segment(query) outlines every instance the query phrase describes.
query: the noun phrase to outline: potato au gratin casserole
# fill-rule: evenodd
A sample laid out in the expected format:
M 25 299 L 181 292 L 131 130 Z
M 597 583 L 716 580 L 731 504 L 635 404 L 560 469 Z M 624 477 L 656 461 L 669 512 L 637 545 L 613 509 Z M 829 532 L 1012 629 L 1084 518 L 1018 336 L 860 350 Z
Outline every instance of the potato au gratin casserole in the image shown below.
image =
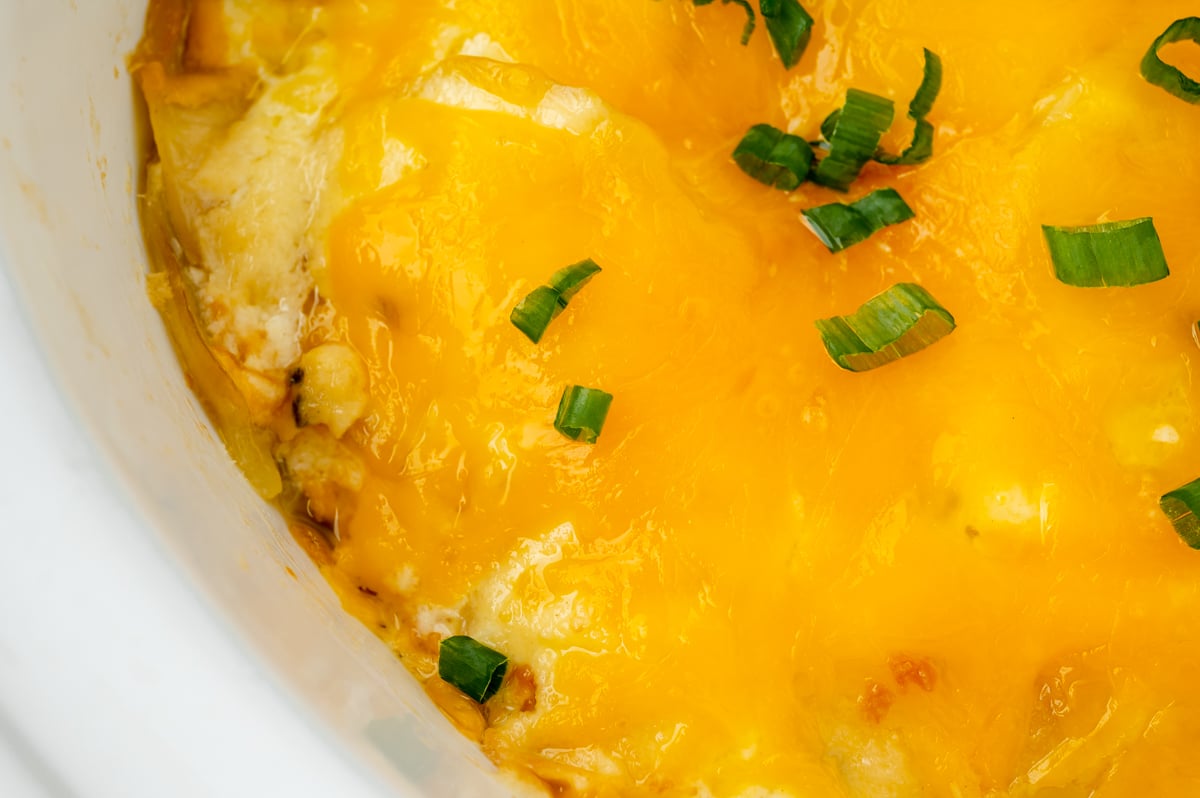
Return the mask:
M 155 268 L 147 285 L 226 444 L 259 492 L 277 501 L 346 607 L 395 651 L 445 713 L 503 768 L 557 795 L 786 797 L 1200 796 L 1200 522 L 1200 439 L 1193 331 L 1200 316 L 1200 89 L 1199 6 L 1171 0 L 974 0 L 546 0 L 156 0 L 132 65 L 153 126 L 142 213 Z

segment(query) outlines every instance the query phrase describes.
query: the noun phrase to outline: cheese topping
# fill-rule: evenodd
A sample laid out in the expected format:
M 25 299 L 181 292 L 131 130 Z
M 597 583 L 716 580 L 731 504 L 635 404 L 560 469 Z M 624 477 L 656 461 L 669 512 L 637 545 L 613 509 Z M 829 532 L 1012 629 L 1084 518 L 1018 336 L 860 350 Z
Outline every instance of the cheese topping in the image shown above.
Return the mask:
M 1189 795 L 1200 792 L 1200 684 L 1193 671 L 1200 654 L 1200 556 L 1181 543 L 1157 507 L 1158 497 L 1200 473 L 1191 328 L 1199 309 L 1200 112 L 1139 77 L 1141 55 L 1168 23 L 1194 10 L 1175 0 L 1077 0 L 805 2 L 817 25 L 801 64 L 786 71 L 762 34 L 740 47 L 741 9 L 673 0 L 318 2 L 314 0 L 157 0 L 135 64 L 156 134 L 147 198 L 164 220 L 203 335 L 309 516 L 330 531 L 320 562 L 349 609 L 392 645 L 437 701 L 492 757 L 561 795 L 944 797 Z M 906 103 L 921 77 L 923 46 L 943 57 L 946 84 L 929 118 L 937 129 L 934 158 L 916 169 L 868 165 L 847 198 L 808 183 L 786 194 L 747 178 L 729 156 L 749 126 L 766 121 L 810 141 L 852 86 Z M 929 349 L 865 374 L 839 370 L 812 327 L 901 282 L 919 283 L 955 314 L 959 329 Z M 1039 226 L 1087 224 L 1153 216 L 1173 276 L 1135 289 L 1079 289 L 1055 281 Z M 895 187 L 916 215 L 834 256 L 802 223 L 800 210 Z M 436 677 L 438 642 L 465 633 L 510 658 L 506 684 L 482 709 Z M 534 345 L 508 322 L 512 307 L 559 268 L 587 258 L 603 268 Z M 551 424 L 565 386 L 594 386 L 615 396 L 596 445 L 568 441 Z M 911 121 L 897 121 L 883 146 L 898 153 L 911 137 Z M 1188 51 L 1168 46 L 1163 59 L 1187 68 Z

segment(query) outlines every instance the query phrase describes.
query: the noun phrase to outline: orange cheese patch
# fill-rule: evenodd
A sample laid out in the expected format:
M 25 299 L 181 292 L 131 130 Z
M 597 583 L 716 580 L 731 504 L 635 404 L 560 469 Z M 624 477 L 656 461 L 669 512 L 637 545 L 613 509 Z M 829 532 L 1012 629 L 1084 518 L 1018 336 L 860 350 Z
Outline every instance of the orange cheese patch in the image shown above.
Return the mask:
M 782 68 L 763 29 L 740 47 L 741 8 L 670 0 L 414 1 L 401 4 L 329 3 L 317 10 L 336 59 L 341 157 L 333 177 L 346 203 L 331 224 L 319 286 L 334 308 L 332 326 L 367 362 L 369 407 L 343 440 L 367 463 L 367 475 L 327 568 L 335 583 L 374 592 L 346 597 L 363 619 L 416 630 L 396 646 L 427 677 L 441 636 L 466 633 L 509 655 L 517 675 L 473 727 L 490 755 L 570 794 L 704 796 L 1128 796 L 1200 794 L 1200 678 L 1200 554 L 1184 547 L 1156 506 L 1159 495 L 1200 475 L 1200 430 L 1191 325 L 1200 314 L 1200 111 L 1142 80 L 1137 65 L 1155 35 L 1195 7 L 1173 0 L 954 2 L 891 0 L 805 3 L 817 21 L 812 43 L 796 69 Z M 920 81 L 923 46 L 945 60 L 945 86 L 929 118 L 937 130 L 934 158 L 916 169 L 868 165 L 848 196 L 807 184 L 788 194 L 750 180 L 728 157 L 749 126 L 765 121 L 811 140 L 851 86 L 895 98 L 898 120 L 884 141 L 896 153 L 912 134 L 903 111 Z M 813 326 L 900 282 L 920 283 L 955 315 L 960 328 L 925 351 L 865 374 L 843 372 L 829 359 Z M 1173 275 L 1151 286 L 1078 290 L 1054 280 L 1040 227 L 1153 216 Z M 801 223 L 800 210 L 892 186 L 917 216 L 835 256 Z M 513 305 L 560 267 L 591 257 L 603 268 L 534 346 L 508 322 Z M 570 442 L 551 427 L 560 393 L 571 383 L 601 388 L 616 397 L 597 445 Z

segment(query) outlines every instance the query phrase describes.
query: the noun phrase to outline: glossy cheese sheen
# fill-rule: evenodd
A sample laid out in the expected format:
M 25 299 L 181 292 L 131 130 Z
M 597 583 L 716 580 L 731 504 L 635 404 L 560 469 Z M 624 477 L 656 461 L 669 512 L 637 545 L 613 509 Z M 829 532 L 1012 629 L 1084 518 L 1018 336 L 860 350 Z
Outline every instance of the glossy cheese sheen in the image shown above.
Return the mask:
M 433 676 L 437 639 L 462 632 L 508 654 L 537 700 L 521 704 L 510 683 L 482 717 L 433 678 L 429 690 L 494 757 L 570 794 L 705 796 L 1127 796 L 1200 794 L 1199 554 L 1184 547 L 1157 508 L 1158 496 L 1200 474 L 1200 434 L 1190 328 L 1200 311 L 1200 111 L 1143 82 L 1136 67 L 1153 37 L 1195 8 L 1174 0 L 1059 2 L 806 2 L 818 25 L 801 64 L 785 72 L 762 29 L 741 48 L 739 7 L 664 0 L 329 3 L 313 11 L 337 67 L 340 206 L 316 281 L 335 309 L 331 327 L 365 359 L 372 389 L 365 416 L 343 439 L 368 465 L 327 570 L 352 610 L 392 641 L 418 675 Z M 899 119 L 920 78 L 922 46 L 943 56 L 946 84 L 930 118 L 938 129 L 934 159 L 917 169 L 868 166 L 848 197 L 807 185 L 788 195 L 746 178 L 728 157 L 747 127 L 765 121 L 809 139 L 851 86 L 895 97 Z M 847 312 L 897 282 L 919 282 L 955 315 L 960 328 L 924 352 L 866 374 L 842 372 L 828 359 L 812 321 Z M 1140 288 L 1081 290 L 1054 281 L 1039 225 L 1073 225 L 1152 215 L 1173 276 Z M 832 256 L 800 221 L 801 209 L 892 186 L 917 217 Z M 514 303 L 562 266 L 590 257 L 604 268 L 534 346 L 507 321 Z M 550 425 L 565 385 L 596 386 L 616 396 L 597 445 L 565 440 Z M 884 142 L 897 152 L 912 129 L 901 120 Z

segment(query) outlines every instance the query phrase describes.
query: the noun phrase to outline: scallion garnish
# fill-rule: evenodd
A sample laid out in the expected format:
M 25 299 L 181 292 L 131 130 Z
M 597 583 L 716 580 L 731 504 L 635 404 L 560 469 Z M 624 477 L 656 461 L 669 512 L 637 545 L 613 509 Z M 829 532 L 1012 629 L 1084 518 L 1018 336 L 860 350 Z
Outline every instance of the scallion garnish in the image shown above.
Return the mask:
M 837 115 L 827 120 L 823 128 L 828 127 L 829 152 L 818 164 L 812 175 L 814 182 L 841 191 L 846 191 L 859 174 L 864 165 L 874 157 L 883 133 L 890 127 L 894 117 L 894 105 L 891 100 L 853 88 L 847 91 L 846 103 Z
M 496 693 L 502 684 L 507 668 L 508 660 L 506 656 L 478 642 L 471 637 L 459 635 L 441 640 L 438 668 L 440 678 L 452 685 L 477 702 L 484 703 Z
M 850 204 L 833 203 L 816 207 L 802 211 L 802 215 L 811 230 L 831 252 L 838 252 L 863 241 L 886 226 L 897 224 L 912 218 L 914 213 L 897 191 L 890 188 L 877 190 Z
M 814 21 L 810 14 L 795 0 L 760 0 L 760 10 L 774 47 L 785 67 L 790 69 L 799 61 L 807 47 L 811 37 Z
M 1079 287 L 1132 286 L 1161 280 L 1170 274 L 1159 238 L 1150 217 L 1078 227 L 1042 226 L 1057 279 L 1066 284 Z
M 800 138 L 786 133 L 768 124 L 759 124 L 750 128 L 732 153 L 733 159 L 746 174 L 763 183 L 787 191 L 794 190 L 807 178 L 813 157 L 813 153 L 807 142 Z
M 1153 43 L 1143 58 L 1140 67 L 1141 74 L 1149 82 L 1164 89 L 1171 94 L 1190 103 L 1200 103 L 1200 83 L 1184 74 L 1181 70 L 1162 61 L 1158 55 L 1159 50 L 1167 44 L 1183 41 L 1190 41 L 1200 43 L 1200 17 L 1188 17 L 1174 21 Z
M 548 283 L 549 287 L 558 293 L 560 302 L 565 306 L 593 277 L 601 271 L 601 267 L 589 258 L 559 270 L 552 275 Z
M 559 270 L 551 277 L 548 285 L 540 286 L 532 291 L 515 306 L 510 315 L 511 322 L 535 344 L 539 342 L 549 325 L 567 306 L 570 301 L 601 269 L 594 261 L 588 259 Z
M 854 314 L 816 321 L 816 325 L 828 353 L 841 368 L 856 372 L 871 370 L 924 349 L 955 330 L 954 317 L 920 286 L 901 282 L 864 303 Z
M 576 386 L 568 386 L 563 392 L 554 423 L 555 429 L 572 440 L 593 444 L 597 441 L 606 419 L 613 398 L 611 394 L 598 389 Z
M 1182 540 L 1193 549 L 1200 549 L 1200 518 L 1197 514 L 1200 509 L 1200 478 L 1162 496 L 1159 503 L 1162 510 L 1166 515 Z
M 799 61 L 810 41 L 814 20 L 797 0 L 759 0 L 759 9 L 765 21 L 771 40 L 785 67 L 790 69 Z M 722 0 L 724 4 L 735 3 L 745 10 L 748 18 L 742 30 L 741 44 L 747 44 L 756 27 L 756 19 L 754 11 L 748 0 Z M 694 6 L 707 6 L 715 0 L 693 0 Z
M 820 134 L 824 141 L 817 144 L 822 144 L 824 149 L 828 149 L 828 142 L 831 140 L 841 114 L 840 108 L 831 112 L 822 122 L 820 128 Z
M 747 20 L 743 28 L 741 39 L 741 44 L 746 45 L 754 31 L 756 26 L 755 14 L 748 0 L 722 0 L 723 4 L 735 3 L 743 8 L 747 15 Z M 693 0 L 694 6 L 703 6 L 711 4 L 714 0 Z
M 924 162 L 932 155 L 933 149 L 934 127 L 926 120 L 941 89 L 943 72 L 941 58 L 927 48 L 924 51 L 924 69 L 922 82 L 909 105 L 907 115 L 915 124 L 913 139 L 910 145 L 898 156 L 892 155 L 882 151 L 877 152 L 874 157 L 876 161 L 889 165 L 912 165 Z
M 538 343 L 551 322 L 562 312 L 564 305 L 560 303 L 560 294 L 548 286 L 539 286 L 519 302 L 510 314 L 510 321 L 534 343 Z

